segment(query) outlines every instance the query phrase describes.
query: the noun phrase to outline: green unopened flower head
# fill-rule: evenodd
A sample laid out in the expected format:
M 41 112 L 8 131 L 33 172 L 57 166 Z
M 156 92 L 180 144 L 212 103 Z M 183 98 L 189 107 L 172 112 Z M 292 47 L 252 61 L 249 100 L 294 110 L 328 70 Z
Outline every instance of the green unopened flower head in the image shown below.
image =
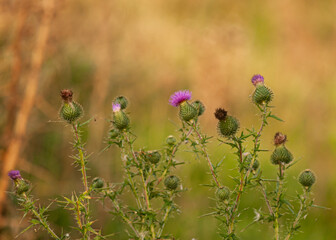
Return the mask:
M 230 195 L 230 191 L 228 187 L 224 186 L 225 187 L 218 188 L 216 191 L 216 196 L 220 201 L 224 201 L 229 199 Z
M 231 137 L 235 135 L 239 128 L 239 122 L 235 117 L 227 115 L 227 111 L 221 108 L 217 108 L 215 112 L 215 116 L 219 121 L 217 125 L 217 129 L 219 134 L 224 137 Z
M 118 96 L 113 102 L 116 104 L 120 104 L 120 109 L 122 110 L 126 109 L 126 108 L 128 105 L 128 101 L 126 97 L 122 96 Z
M 121 107 L 119 103 L 113 103 L 112 107 L 113 113 L 113 123 L 115 127 L 119 130 L 121 130 L 125 129 L 129 126 L 129 122 L 130 122 L 128 117 L 121 109 Z
M 60 110 L 59 114 L 61 118 L 69 123 L 72 123 L 76 121 L 81 118 L 83 114 L 83 110 L 82 106 L 78 103 L 72 100 L 73 92 L 70 90 L 66 89 L 61 91 L 61 96 L 63 100 L 63 104 Z
M 270 159 L 272 164 L 277 165 L 281 163 L 284 164 L 288 164 L 293 160 L 293 156 L 291 152 L 283 145 L 276 147 L 272 154 Z
M 266 104 L 270 102 L 271 102 L 272 98 L 273 98 L 273 94 L 271 90 L 265 86 L 263 85 L 257 85 L 255 90 L 252 96 L 252 99 L 255 104 L 260 105 Z
M 203 103 L 201 101 L 197 100 L 193 102 L 192 105 L 197 109 L 198 115 L 199 116 L 200 116 L 204 113 L 205 109 L 205 107 Z
M 179 106 L 180 107 L 179 114 L 180 118 L 184 121 L 189 121 L 193 119 L 198 115 L 198 111 L 193 105 L 188 102 L 191 98 L 191 92 L 187 90 L 183 90 L 185 91 L 178 91 L 173 94 L 170 98 L 169 101 L 171 105 L 177 107 Z
M 299 182 L 302 186 L 310 188 L 315 182 L 316 180 L 314 173 L 309 169 L 308 169 L 304 170 L 304 171 L 300 173 L 299 178 Z
M 147 152 L 146 156 L 146 160 L 147 160 L 153 164 L 155 164 L 159 162 L 161 158 L 161 154 L 157 151 L 149 151 L 151 152 Z
M 164 180 L 164 185 L 165 185 L 167 189 L 172 190 L 176 190 L 176 189 L 179 185 L 180 184 L 180 180 L 177 176 L 173 175 L 166 177 L 165 182 Z
M 281 163 L 284 164 L 288 164 L 293 160 L 293 156 L 289 150 L 285 147 L 285 144 L 287 140 L 287 136 L 279 132 L 277 132 L 274 137 L 274 144 L 276 147 L 271 156 L 271 163 L 277 165 Z
M 175 145 L 177 141 L 175 137 L 171 135 L 166 138 L 166 143 L 171 146 Z
M 252 99 L 255 104 L 260 105 L 269 103 L 272 99 L 273 98 L 273 94 L 271 90 L 264 85 L 264 77 L 259 74 L 257 74 L 252 77 L 251 81 L 256 88 L 252 96 Z
M 102 179 L 99 177 L 95 177 L 92 181 L 92 188 L 97 189 L 103 188 L 104 187 L 104 183 L 103 179 Z

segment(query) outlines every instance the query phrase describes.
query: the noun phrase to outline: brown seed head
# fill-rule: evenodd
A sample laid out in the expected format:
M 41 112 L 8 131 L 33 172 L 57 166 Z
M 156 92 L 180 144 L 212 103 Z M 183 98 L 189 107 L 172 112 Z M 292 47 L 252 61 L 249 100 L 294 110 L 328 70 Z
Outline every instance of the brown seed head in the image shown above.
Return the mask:
M 72 102 L 73 91 L 72 93 L 72 91 L 68 89 L 65 89 L 60 91 L 60 95 L 64 101 L 65 102 Z
M 274 145 L 277 146 L 278 146 L 285 143 L 287 140 L 287 136 L 279 132 L 277 132 L 274 137 Z
M 227 116 L 227 111 L 226 111 L 222 108 L 217 108 L 214 114 L 217 119 L 220 120 L 225 120 L 226 116 Z

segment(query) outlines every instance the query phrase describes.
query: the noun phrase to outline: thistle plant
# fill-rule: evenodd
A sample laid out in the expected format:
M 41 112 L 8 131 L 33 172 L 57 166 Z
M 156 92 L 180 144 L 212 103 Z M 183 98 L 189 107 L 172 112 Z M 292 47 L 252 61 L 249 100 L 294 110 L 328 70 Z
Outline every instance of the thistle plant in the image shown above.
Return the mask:
M 205 215 L 207 216 L 211 215 L 220 221 L 219 234 L 224 239 L 239 239 L 237 232 L 236 225 L 241 211 L 239 207 L 242 196 L 246 194 L 247 189 L 255 188 L 259 188 L 265 201 L 266 207 L 269 213 L 261 213 L 256 211 L 257 218 L 252 222 L 272 222 L 274 231 L 274 239 L 278 240 L 281 239 L 280 234 L 280 221 L 285 214 L 294 217 L 294 221 L 288 226 L 288 221 L 284 221 L 287 225 L 287 233 L 284 231 L 285 239 L 290 239 L 297 230 L 299 222 L 305 215 L 309 208 L 314 205 L 309 193 L 312 185 L 315 181 L 315 176 L 309 169 L 300 174 L 299 181 L 304 187 L 304 194 L 298 194 L 298 201 L 301 207 L 296 214 L 292 203 L 285 194 L 283 186 L 285 175 L 285 170 L 292 166 L 293 156 L 289 150 L 285 147 L 286 136 L 280 133 L 275 134 L 275 149 L 271 156 L 271 163 L 279 167 L 279 171 L 277 179 L 264 179 L 262 175 L 262 171 L 260 166 L 259 153 L 266 150 L 261 147 L 261 138 L 263 130 L 268 124 L 270 119 L 283 121 L 271 112 L 273 108 L 270 104 L 273 98 L 273 94 L 272 90 L 264 85 L 264 77 L 258 74 L 253 76 L 251 82 L 256 87 L 252 95 L 252 101 L 259 111 L 261 120 L 259 129 L 251 128 L 242 129 L 239 133 L 240 127 L 239 119 L 229 114 L 224 108 L 217 108 L 214 115 L 218 121 L 217 128 L 220 142 L 231 147 L 236 155 L 237 165 L 237 175 L 233 177 L 236 185 L 232 190 L 220 182 L 219 171 L 222 162 L 213 164 L 207 149 L 207 145 L 212 137 L 206 135 L 202 133 L 198 118 L 204 111 L 204 106 L 198 99 L 196 104 L 187 102 L 191 99 L 191 93 L 186 90 L 177 92 L 171 96 L 170 101 L 171 105 L 179 108 L 179 116 L 182 121 L 182 128 L 191 130 L 190 145 L 197 156 L 202 155 L 207 161 L 212 178 L 212 183 L 206 185 L 214 190 L 216 202 L 213 212 Z M 275 183 L 275 186 L 271 186 L 271 192 L 266 189 L 267 183 Z M 283 205 L 286 205 L 290 212 L 283 212 Z M 200 112 L 198 106 L 203 106 Z M 247 148 L 252 145 L 250 149 Z
M 180 178 L 172 173 L 173 168 L 183 163 L 174 158 L 180 146 L 187 139 L 187 134 L 182 131 L 181 138 L 178 142 L 174 136 L 168 136 L 165 144 L 163 148 L 157 150 L 135 149 L 134 144 L 136 140 L 136 136 L 131 129 L 129 115 L 125 112 L 128 101 L 125 97 L 121 96 L 113 100 L 112 109 L 112 125 L 109 133 L 107 149 L 113 145 L 120 149 L 122 162 L 124 171 L 124 177 L 123 181 L 119 183 L 109 184 L 98 191 L 102 202 L 106 205 L 108 199 L 111 205 L 110 213 L 121 218 L 128 226 L 130 230 L 128 233 L 130 239 L 172 239 L 170 234 L 164 234 L 164 228 L 169 218 L 173 213 L 178 211 L 178 208 L 174 201 L 175 198 L 183 189 Z M 130 193 L 135 202 L 123 202 L 121 197 Z
M 218 232 L 221 239 L 232 240 L 239 239 L 238 232 L 246 229 L 238 229 L 237 223 L 241 218 L 242 210 L 240 206 L 241 199 L 248 196 L 250 189 L 258 191 L 265 204 L 255 211 L 256 216 L 248 226 L 254 223 L 271 224 L 275 240 L 283 239 L 288 240 L 293 238 L 300 227 L 300 222 L 306 217 L 310 207 L 315 207 L 311 193 L 312 187 L 316 180 L 315 174 L 309 169 L 302 171 L 298 177 L 298 182 L 302 187 L 302 191 L 295 197 L 289 195 L 286 188 L 288 171 L 296 162 L 294 156 L 286 145 L 287 135 L 277 132 L 274 137 L 274 149 L 269 155 L 268 163 L 274 165 L 277 173 L 272 179 L 263 178 L 262 165 L 266 163 L 261 159 L 260 152 L 269 151 L 262 147 L 261 137 L 270 120 L 283 121 L 272 113 L 273 109 L 271 105 L 274 95 L 271 89 L 265 86 L 263 75 L 254 75 L 251 80 L 255 88 L 251 96 L 252 100 L 260 115 L 260 124 L 258 128 L 242 128 L 238 119 L 221 106 L 216 109 L 214 114 L 217 121 L 218 140 L 221 146 L 226 145 L 232 149 L 237 165 L 232 175 L 235 185 L 223 182 L 222 161 L 214 161 L 208 149 L 208 145 L 214 138 L 204 134 L 199 121 L 206 109 L 201 100 L 191 101 L 192 93 L 187 90 L 177 91 L 169 98 L 169 103 L 178 109 L 178 115 L 182 125 L 178 130 L 179 136 L 170 135 L 155 149 L 139 148 L 135 146 L 137 137 L 132 128 L 127 97 L 117 96 L 112 103 L 111 127 L 108 132 L 106 150 L 113 146 L 119 149 L 124 178 L 115 183 L 110 183 L 98 176 L 91 179 L 88 175 L 88 164 L 89 156 L 85 150 L 85 144 L 81 136 L 82 128 L 91 121 L 79 122 L 84 112 L 81 105 L 73 100 L 73 91 L 63 89 L 60 94 L 63 101 L 59 114 L 60 118 L 72 129 L 74 141 L 73 146 L 75 153 L 72 157 L 77 168 L 81 173 L 82 190 L 73 192 L 70 196 L 59 197 L 56 201 L 61 207 L 67 209 L 73 214 L 76 233 L 56 233 L 49 224 L 47 211 L 51 205 L 44 207 L 39 206 L 32 196 L 30 183 L 22 177 L 18 169 L 8 173 L 14 184 L 14 194 L 26 215 L 31 214 L 31 224 L 25 231 L 34 226 L 38 226 L 47 232 L 52 239 L 78 239 L 87 240 L 110 239 L 114 235 L 103 235 L 100 229 L 96 229 L 91 208 L 92 204 L 100 203 L 109 214 L 125 223 L 126 232 L 129 239 L 174 239 L 173 235 L 165 230 L 166 224 L 173 215 L 180 212 L 175 200 L 184 190 L 181 178 L 176 175 L 175 169 L 184 163 L 177 154 L 184 149 L 183 145 L 188 145 L 197 157 L 205 160 L 209 168 L 210 181 L 203 184 L 211 189 L 213 202 L 212 211 L 204 216 L 213 216 L 219 221 Z

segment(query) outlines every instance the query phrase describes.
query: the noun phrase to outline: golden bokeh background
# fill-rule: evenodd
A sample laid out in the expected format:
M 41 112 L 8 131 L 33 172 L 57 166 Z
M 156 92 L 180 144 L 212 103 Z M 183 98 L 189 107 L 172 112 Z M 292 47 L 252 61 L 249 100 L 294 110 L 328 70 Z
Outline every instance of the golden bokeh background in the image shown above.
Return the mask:
M 288 186 L 295 189 L 290 192 L 293 196 L 298 189 L 295 178 L 302 169 L 311 168 L 318 176 L 314 191 L 315 203 L 332 209 L 313 209 L 302 225 L 302 232 L 294 239 L 336 239 L 336 211 L 336 110 L 336 2 L 329 0 L 318 1 L 304 0 L 291 1 L 287 0 L 262 1 L 194 0 L 102 0 L 98 1 L 80 0 L 0 0 L 0 95 L 1 166 L 2 171 L 1 182 L 6 186 L 6 166 L 13 164 L 34 184 L 34 194 L 44 203 L 61 194 L 68 195 L 75 189 L 80 189 L 80 175 L 71 165 L 71 130 L 57 119 L 60 105 L 59 90 L 66 88 L 72 89 L 76 100 L 82 104 L 85 110 L 85 119 L 95 118 L 85 132 L 88 152 L 93 152 L 89 165 L 91 176 L 102 176 L 108 181 L 119 181 L 122 177 L 118 148 L 111 148 L 108 152 L 98 153 L 104 148 L 109 124 L 112 100 L 119 95 L 126 95 L 131 103 L 129 108 L 133 128 L 138 137 L 136 147 L 161 148 L 167 135 L 175 134 L 179 122 L 176 109 L 168 105 L 169 96 L 178 89 L 190 89 L 193 93 L 193 98 L 202 100 L 208 109 L 201 120 L 204 131 L 216 137 L 216 122 L 213 116 L 214 109 L 222 106 L 239 119 L 243 127 L 258 126 L 259 118 L 249 96 L 254 90 L 249 78 L 257 72 L 263 75 L 266 83 L 274 92 L 274 113 L 286 121 L 282 122 L 271 121 L 262 138 L 265 149 L 272 149 L 272 137 L 277 130 L 286 133 L 289 139 L 288 146 L 299 161 L 289 172 Z M 220 239 L 216 234 L 216 220 L 198 217 L 210 211 L 212 192 L 199 185 L 208 181 L 206 162 L 187 153 L 179 155 L 186 163 L 176 171 L 188 189 L 178 200 L 182 212 L 168 224 L 167 232 L 171 232 L 179 239 Z M 22 215 L 11 198 L 2 199 L 2 217 L 0 233 L 0 239 L 13 239 L 27 224 L 26 220 L 20 223 Z M 221 178 L 230 186 L 234 185 L 229 176 L 234 174 L 235 164 L 231 150 L 220 146 L 215 137 L 210 146 L 213 159 L 218 162 L 225 155 Z M 103 212 L 103 208 L 97 207 L 96 212 L 102 219 L 99 224 L 104 225 L 104 231 L 117 233 L 116 239 L 126 239 L 124 225 Z M 243 239 L 271 239 L 271 226 L 253 225 L 241 235 Z M 53 207 L 50 215 L 53 226 L 70 231 L 71 216 L 66 212 Z M 243 199 L 241 208 L 252 206 L 259 208 L 261 198 L 248 192 Z M 275 176 L 275 171 L 268 161 L 269 153 L 264 153 L 261 160 L 262 168 L 266 175 Z M 253 207 L 242 212 L 240 226 L 246 226 L 253 217 Z M 44 233 L 29 231 L 17 239 L 45 239 Z M 9 151 L 17 136 L 14 128 L 24 124 L 16 152 Z M 10 184 L 3 192 L 11 188 Z

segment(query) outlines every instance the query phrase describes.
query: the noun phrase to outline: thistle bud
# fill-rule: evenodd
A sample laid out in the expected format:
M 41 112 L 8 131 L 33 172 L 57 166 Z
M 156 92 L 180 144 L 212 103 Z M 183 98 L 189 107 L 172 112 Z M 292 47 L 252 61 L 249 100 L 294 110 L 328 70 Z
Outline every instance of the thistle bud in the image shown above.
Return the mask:
M 166 138 L 166 143 L 171 146 L 175 145 L 177 141 L 175 137 L 171 135 Z
M 104 185 L 104 181 L 99 177 L 95 177 L 92 181 L 92 188 L 97 189 L 99 189 L 103 187 Z
M 218 188 L 216 191 L 216 196 L 220 201 L 224 201 L 229 199 L 230 195 L 230 191 L 228 187 L 224 186 L 225 187 Z
M 147 152 L 146 156 L 146 160 L 147 160 L 153 164 L 155 164 L 159 162 L 161 157 L 161 154 L 157 151 L 150 151 L 152 152 Z
M 252 99 L 255 104 L 260 105 L 266 104 L 270 102 L 271 101 L 273 97 L 273 93 L 270 89 L 263 85 L 257 85 L 255 90 L 252 96 Z
M 284 164 L 288 164 L 293 160 L 293 156 L 289 150 L 283 145 L 276 147 L 271 156 L 270 160 L 272 164 L 277 165 L 281 163 Z
M 113 123 L 115 127 L 119 130 L 121 130 L 126 129 L 129 125 L 129 119 L 127 115 L 121 110 L 121 105 L 117 103 L 115 105 L 114 103 L 112 107 L 113 113 Z
M 198 114 L 198 112 L 196 108 L 192 105 L 185 101 L 180 104 L 180 108 L 179 115 L 181 119 L 185 121 L 189 121 L 195 118 Z
M 230 137 L 234 135 L 235 135 L 239 128 L 239 122 L 236 118 L 232 116 L 228 116 L 226 111 L 223 109 L 217 109 L 215 113 L 215 116 L 219 121 L 217 125 L 218 134 L 224 137 Z
M 67 90 L 61 90 L 61 96 L 63 100 L 63 105 L 60 110 L 59 114 L 61 119 L 62 119 L 68 122 L 68 123 L 72 123 L 79 119 L 83 114 L 83 110 L 82 106 L 78 103 L 72 100 L 73 92 L 70 90 L 65 89 Z
M 198 113 L 198 116 L 200 116 L 204 113 L 205 109 L 205 107 L 203 103 L 201 101 L 197 100 L 192 103 L 192 104 L 196 109 Z
M 167 189 L 171 190 L 175 190 L 178 186 L 180 183 L 180 179 L 176 176 L 173 175 L 169 176 L 165 179 L 164 184 L 165 185 Z
M 127 105 L 128 107 L 128 102 L 127 98 L 123 96 L 118 96 L 120 97 L 115 98 L 114 103 L 116 104 L 120 104 L 120 106 L 121 110 L 126 109 Z
M 316 179 L 314 174 L 311 170 L 307 169 L 305 170 L 304 171 L 300 173 L 299 178 L 299 182 L 302 186 L 310 188 L 308 187 L 310 187 L 315 183 Z

